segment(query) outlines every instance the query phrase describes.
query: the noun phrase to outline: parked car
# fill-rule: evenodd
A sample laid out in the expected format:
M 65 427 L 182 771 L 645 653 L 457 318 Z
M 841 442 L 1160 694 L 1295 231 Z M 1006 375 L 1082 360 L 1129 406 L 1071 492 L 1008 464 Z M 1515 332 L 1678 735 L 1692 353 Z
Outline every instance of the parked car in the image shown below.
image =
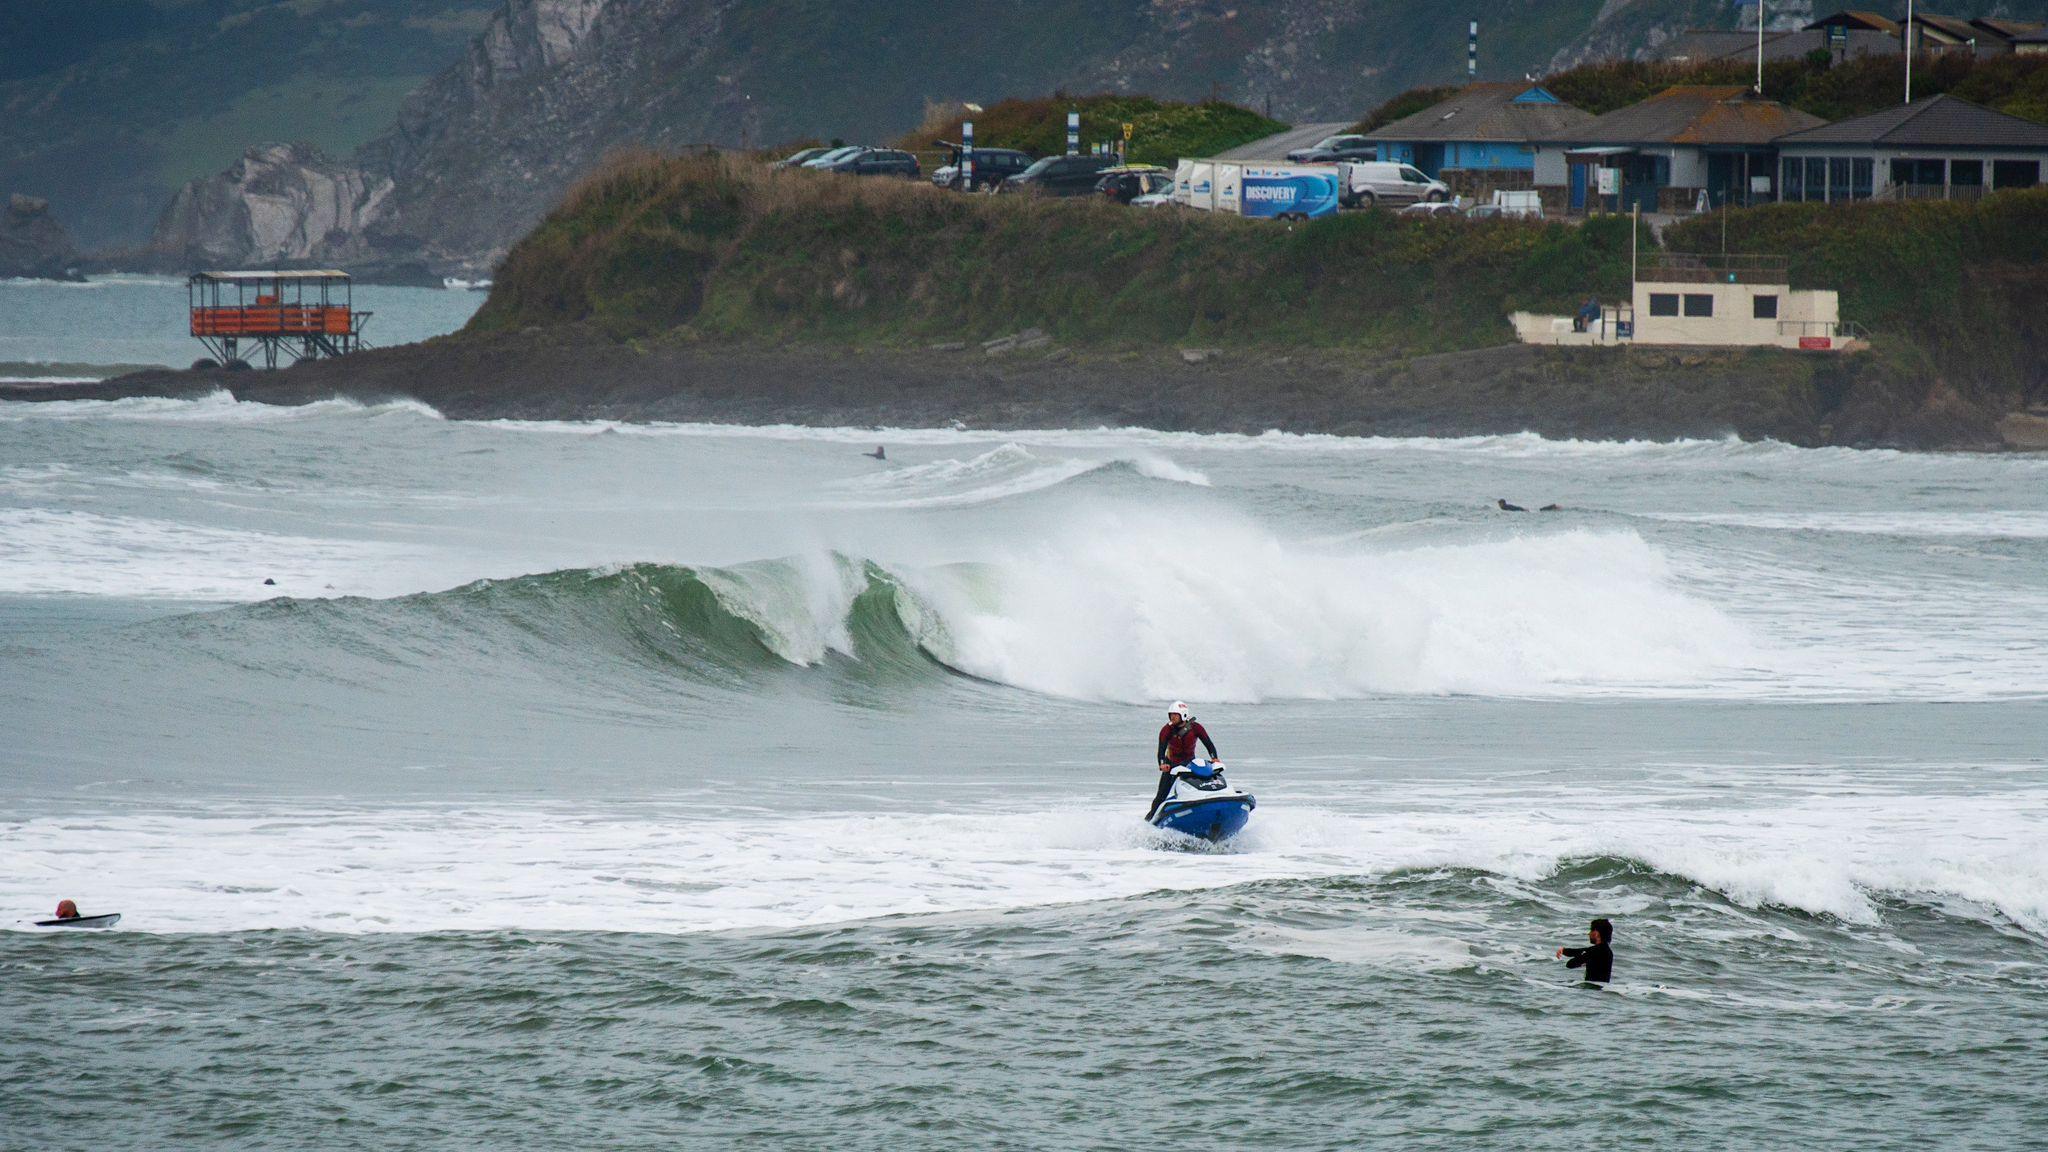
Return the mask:
M 976 148 L 974 152 L 975 189 L 992 191 L 1008 179 L 1028 169 L 1036 160 L 1030 154 L 1012 149 Z M 959 169 L 959 150 L 955 149 L 953 162 L 935 169 L 931 177 L 934 184 L 941 188 L 957 189 L 961 183 Z
M 1369 207 L 1382 204 L 1393 205 L 1420 202 L 1443 202 L 1452 199 L 1448 186 L 1427 176 L 1410 164 L 1372 161 L 1340 164 L 1342 192 L 1346 206 Z
M 823 165 L 821 170 L 863 176 L 884 176 L 913 179 L 920 176 L 920 168 L 914 155 L 908 152 L 894 149 L 869 148 Z
M 1075 155 L 1046 157 L 1035 162 L 1018 174 L 1007 179 L 999 189 L 1005 193 L 1026 193 L 1057 197 L 1071 197 L 1091 194 L 1101 173 L 1116 163 L 1113 157 Z
M 833 150 L 829 145 L 803 149 L 771 164 L 771 169 L 779 170 L 797 167 L 820 157 Z
M 1341 134 L 1327 137 L 1310 147 L 1291 151 L 1286 154 L 1286 160 L 1296 163 L 1317 163 L 1365 160 L 1376 160 L 1378 155 L 1377 145 L 1361 135 Z
M 1496 190 L 1490 203 L 1474 206 L 1467 214 L 1476 219 L 1495 218 L 1542 220 L 1545 216 L 1539 193 L 1533 190 Z
M 842 145 L 801 163 L 801 167 L 812 169 L 820 169 L 849 157 L 869 150 L 868 146 L 856 145 Z
M 1460 217 L 1466 214 L 1458 205 L 1449 202 L 1433 201 L 1425 201 L 1411 204 L 1400 209 L 1397 214 L 1406 217 Z
M 1154 165 L 1133 165 L 1107 169 L 1100 173 L 1095 185 L 1095 191 L 1124 204 L 1130 204 L 1140 197 L 1171 193 L 1174 185 L 1173 173 Z

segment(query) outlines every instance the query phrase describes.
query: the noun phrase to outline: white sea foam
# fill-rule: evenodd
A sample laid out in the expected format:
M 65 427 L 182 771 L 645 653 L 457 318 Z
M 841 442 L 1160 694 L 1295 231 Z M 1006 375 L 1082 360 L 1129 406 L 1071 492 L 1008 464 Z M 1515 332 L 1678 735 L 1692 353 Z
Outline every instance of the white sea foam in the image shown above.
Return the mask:
M 1622 856 L 1720 893 L 1739 905 L 1783 907 L 1869 925 L 1882 919 L 1878 894 L 1942 901 L 1963 914 L 2003 916 L 2035 933 L 2048 930 L 2048 787 L 1971 797 L 1883 792 L 1802 796 L 1716 808 L 1667 803 L 1642 795 L 1554 795 L 1532 810 L 1522 798 L 1469 791 L 1356 812 L 1308 807 L 1268 794 L 1247 833 L 1226 852 L 1180 852 L 1133 817 L 1123 796 L 1029 811 L 935 812 L 722 818 L 653 804 L 627 812 L 517 807 L 314 809 L 273 807 L 82 818 L 47 817 L 0 825 L 0 906 L 35 909 L 68 895 L 90 911 L 123 911 L 125 928 L 147 931 L 537 929 L 679 932 L 784 928 L 885 916 L 1039 906 L 1267 881 L 1466 867 L 1533 884 L 1573 859 Z
M 258 424 L 290 423 L 344 415 L 372 415 L 403 414 L 439 421 L 441 415 L 429 405 L 408 398 L 369 404 L 338 397 L 300 405 L 281 405 L 239 400 L 223 389 L 196 397 L 129 397 L 111 400 L 26 401 L 0 401 L 0 421 L 51 420 L 79 421 L 84 420 Z
M 68 594 L 203 600 L 256 600 L 273 596 L 390 595 L 412 590 L 429 568 L 422 552 L 380 542 L 316 538 L 276 533 L 200 526 L 174 521 L 76 511 L 0 508 L 0 593 L 34 595 Z
M 1902 537 L 2048 539 L 2048 510 L 1957 509 L 1948 510 L 1696 512 L 1667 512 L 1645 513 L 1651 519 L 1788 532 L 1819 532 Z
M 1661 555 L 1633 534 L 1571 531 L 1454 545 L 1325 551 L 1281 540 L 1250 525 L 1218 519 L 1190 535 L 1183 524 L 1151 517 L 1106 513 L 1069 522 L 1060 532 L 959 579 L 951 572 L 906 576 L 944 626 L 929 644 L 943 661 L 977 676 L 1057 695 L 1131 701 L 1190 695 L 1212 700 L 1347 697 L 1388 692 L 1534 694 L 1596 690 L 1681 690 L 1733 679 L 1766 662 L 1766 645 L 1711 605 L 1680 588 Z

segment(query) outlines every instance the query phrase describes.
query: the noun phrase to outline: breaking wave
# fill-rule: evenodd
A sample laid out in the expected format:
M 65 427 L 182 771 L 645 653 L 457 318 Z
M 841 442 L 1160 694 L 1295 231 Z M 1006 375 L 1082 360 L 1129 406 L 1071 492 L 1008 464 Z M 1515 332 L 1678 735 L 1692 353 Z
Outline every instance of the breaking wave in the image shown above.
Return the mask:
M 493 634 L 526 653 L 538 639 L 583 661 L 605 652 L 690 676 L 724 677 L 827 665 L 861 679 L 946 669 L 980 680 L 1065 698 L 1137 702 L 1178 695 L 1232 702 L 1422 693 L 1530 695 L 1725 691 L 1765 659 L 1764 648 L 1745 628 L 1681 587 L 1658 552 L 1632 533 L 1575 531 L 1462 544 L 1369 551 L 1287 543 L 1246 525 L 1206 524 L 1194 555 L 1169 561 L 1184 544 L 1175 522 L 1106 515 L 1109 522 L 1076 523 L 1068 533 L 983 560 L 918 567 L 829 553 L 714 567 L 642 564 L 478 581 L 452 590 L 380 600 L 272 601 L 218 614 L 223 621 L 301 619 L 348 630 L 354 647 L 411 644 L 439 632 L 468 647 Z

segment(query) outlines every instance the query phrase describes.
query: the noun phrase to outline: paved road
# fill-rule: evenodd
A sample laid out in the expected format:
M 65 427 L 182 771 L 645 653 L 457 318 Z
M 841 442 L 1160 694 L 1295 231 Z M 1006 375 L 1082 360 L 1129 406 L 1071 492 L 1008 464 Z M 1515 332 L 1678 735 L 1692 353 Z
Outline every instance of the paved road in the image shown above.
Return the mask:
M 1350 122 L 1299 125 L 1288 130 L 1218 154 L 1217 159 L 1250 160 L 1282 160 L 1288 151 L 1311 146 L 1327 136 L 1341 132 L 1350 126 Z

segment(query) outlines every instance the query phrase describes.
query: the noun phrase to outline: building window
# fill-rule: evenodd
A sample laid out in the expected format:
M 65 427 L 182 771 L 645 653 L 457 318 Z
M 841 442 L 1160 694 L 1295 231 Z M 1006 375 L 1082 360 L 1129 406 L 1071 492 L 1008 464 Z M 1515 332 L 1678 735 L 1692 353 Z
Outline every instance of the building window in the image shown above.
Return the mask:
M 1995 160 L 1993 164 L 1993 189 L 2030 188 L 2039 184 L 2040 162 L 2033 160 Z
M 1651 293 L 1649 299 L 1649 312 L 1652 317 L 1675 317 L 1679 315 L 1679 295 L 1674 293 Z
M 1782 163 L 1781 199 L 1787 202 L 1797 202 L 1804 198 L 1803 163 L 1799 158 L 1785 158 Z
M 1714 297 L 1709 294 L 1693 294 L 1689 293 L 1684 295 L 1684 315 L 1689 318 L 1711 318 L 1714 313 Z
M 1891 163 L 1892 184 L 1899 185 L 1929 186 L 1938 187 L 1945 183 L 1946 162 L 1938 159 L 1926 160 L 1894 159 Z
M 1979 160 L 1952 160 L 1950 164 L 1950 183 L 1954 186 L 1964 186 L 1981 187 L 1984 181 L 1983 162 Z
M 1827 199 L 1826 187 L 1828 163 L 1824 158 L 1814 157 L 1805 159 L 1805 175 L 1806 193 L 1804 199 L 1812 201 L 1823 201 Z
M 1852 199 L 1867 200 L 1873 197 L 1874 161 L 1870 158 L 1854 158 L 1852 162 Z
M 1836 157 L 1829 160 L 1829 202 L 1845 201 L 1850 198 L 1850 159 L 1845 157 Z
M 1778 297 L 1774 295 L 1757 295 L 1752 297 L 1753 307 L 1753 319 L 1776 319 L 1778 315 Z

